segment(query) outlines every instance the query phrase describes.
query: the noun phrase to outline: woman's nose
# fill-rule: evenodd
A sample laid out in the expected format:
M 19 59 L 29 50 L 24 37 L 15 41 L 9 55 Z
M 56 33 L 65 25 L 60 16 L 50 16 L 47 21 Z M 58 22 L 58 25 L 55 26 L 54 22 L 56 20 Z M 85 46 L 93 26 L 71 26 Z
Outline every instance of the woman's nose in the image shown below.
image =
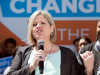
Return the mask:
M 40 22 L 39 24 L 38 22 L 37 26 L 41 26 Z
M 41 24 L 39 23 L 38 22 L 37 27 L 41 27 Z

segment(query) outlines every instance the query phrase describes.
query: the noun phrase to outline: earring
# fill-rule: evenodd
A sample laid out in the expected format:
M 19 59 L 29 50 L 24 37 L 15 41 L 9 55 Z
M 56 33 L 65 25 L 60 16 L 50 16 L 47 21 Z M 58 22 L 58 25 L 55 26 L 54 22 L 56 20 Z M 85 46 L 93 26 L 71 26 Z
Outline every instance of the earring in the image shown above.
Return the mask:
M 50 35 L 52 36 L 52 32 Z

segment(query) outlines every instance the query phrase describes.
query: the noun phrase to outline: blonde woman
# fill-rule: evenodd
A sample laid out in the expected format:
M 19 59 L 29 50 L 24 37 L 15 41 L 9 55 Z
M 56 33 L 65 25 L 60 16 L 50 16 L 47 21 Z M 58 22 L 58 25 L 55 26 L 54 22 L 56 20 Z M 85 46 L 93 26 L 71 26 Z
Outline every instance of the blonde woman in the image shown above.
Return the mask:
M 55 24 L 53 19 L 50 13 L 46 11 L 39 10 L 35 12 L 31 15 L 31 16 L 29 20 L 28 31 L 28 41 L 30 44 L 30 46 L 27 46 L 19 48 L 19 49 L 16 56 L 15 57 L 12 63 L 10 71 L 8 75 L 40 75 L 39 70 L 39 63 L 40 61 L 44 61 L 44 67 L 43 74 L 41 75 L 78 75 L 78 65 L 77 60 L 75 56 L 72 51 L 68 48 L 62 47 L 54 44 L 54 41 L 55 43 L 57 37 Z M 38 45 L 37 43 L 39 39 L 40 41 L 40 39 L 44 40 L 45 44 L 44 42 L 44 51 L 42 50 L 38 50 Z

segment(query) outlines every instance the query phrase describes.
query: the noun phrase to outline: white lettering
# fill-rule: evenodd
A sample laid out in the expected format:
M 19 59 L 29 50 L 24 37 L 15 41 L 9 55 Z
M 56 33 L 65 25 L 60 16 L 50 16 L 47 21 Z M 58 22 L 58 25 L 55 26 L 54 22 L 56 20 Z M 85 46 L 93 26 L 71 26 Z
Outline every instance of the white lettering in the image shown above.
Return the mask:
M 81 29 L 81 37 L 90 35 L 89 34 L 85 34 L 82 32 L 86 31 L 89 31 L 89 29 Z
M 17 14 L 24 13 L 26 11 L 28 13 L 32 13 L 32 10 L 35 10 L 31 8 L 36 8 L 38 10 L 42 10 L 40 9 L 44 10 L 48 10 L 46 11 L 53 10 L 56 12 L 54 13 L 63 13 L 61 14 L 66 13 L 68 12 L 68 8 L 72 13 L 70 14 L 75 13 L 81 13 L 77 11 L 80 11 L 84 13 L 90 13 L 95 12 L 100 13 L 100 7 L 99 9 L 100 5 L 100 0 L 96 0 L 96 4 L 94 1 L 95 0 L 71 0 L 73 1 L 67 0 L 60 0 L 62 1 L 58 6 L 57 2 L 58 4 L 57 0 L 47 0 L 47 3 L 44 5 L 43 4 L 45 3 L 41 4 L 43 3 L 41 2 L 45 0 L 37 0 L 37 2 L 35 3 L 32 2 L 32 0 L 25 0 L 27 1 L 26 8 L 23 8 L 23 5 L 22 7 L 19 5 L 20 8 L 17 8 L 18 4 L 16 3 L 18 2 L 22 3 L 26 1 L 24 0 L 11 0 L 10 5 L 11 12 L 12 11 L 15 13 L 19 13 Z M 88 4 L 85 5 L 86 2 L 88 2 Z M 90 1 L 92 3 L 89 4 Z M 46 6 L 44 7 L 42 6 Z
M 96 0 L 96 10 L 97 8 L 96 12 L 99 13 L 100 13 L 100 0 Z
M 90 13 L 94 11 L 94 5 L 93 4 L 89 4 L 86 6 L 90 9 L 85 9 L 84 7 L 84 3 L 87 1 L 93 2 L 93 0 L 80 0 L 79 3 L 79 8 L 82 12 L 86 13 Z
M 84 33 L 84 31 L 89 31 L 89 29 L 87 28 L 85 29 L 81 29 L 80 32 L 79 32 L 79 29 L 76 29 L 76 32 L 73 33 L 71 32 L 71 29 L 57 29 L 57 31 L 60 31 L 61 32 L 61 35 L 60 35 L 61 36 L 61 41 L 65 40 L 65 39 L 63 39 L 64 35 L 66 35 L 66 34 L 64 34 L 64 31 L 66 31 L 65 33 L 67 33 L 68 30 L 68 41 L 71 41 L 71 38 L 73 36 L 79 37 L 80 34 L 81 37 L 84 37 L 84 36 L 89 36 L 89 33 L 87 33 L 86 32 Z M 79 33 L 81 33 L 79 34 Z M 73 30 L 72 31 L 73 31 Z M 67 40 L 67 39 L 66 40 Z
M 10 6 L 11 10 L 15 13 L 22 13 L 26 10 L 24 8 L 18 9 L 15 8 L 15 3 L 19 1 L 23 3 L 25 0 L 11 0 Z
M 77 13 L 77 0 L 72 0 L 72 4 L 68 1 L 70 0 L 62 0 L 62 12 L 65 13 L 68 11 L 66 10 L 68 6 L 70 9 L 73 13 Z M 67 7 L 66 8 L 66 6 L 67 6 Z
M 60 13 L 60 11 L 57 4 L 55 0 L 48 0 L 47 5 L 46 3 L 45 10 L 49 11 L 47 10 L 55 10 L 56 13 Z M 54 6 L 49 6 L 52 4 Z
M 61 41 L 63 41 L 63 31 L 66 31 L 68 29 L 58 29 L 56 30 L 61 31 Z
M 32 7 L 37 7 L 37 10 L 41 10 L 41 0 L 37 0 L 37 3 L 32 3 L 32 0 L 27 0 L 27 13 L 31 13 L 32 11 Z
M 0 67 L 3 66 L 8 65 L 9 66 L 10 65 L 9 61 L 3 60 L 5 61 L 0 62 Z
M 71 29 L 67 30 L 69 31 L 69 35 L 68 40 L 70 41 L 71 40 L 71 36 L 75 36 L 79 37 L 79 29 L 77 29 L 77 33 L 75 34 L 71 34 Z

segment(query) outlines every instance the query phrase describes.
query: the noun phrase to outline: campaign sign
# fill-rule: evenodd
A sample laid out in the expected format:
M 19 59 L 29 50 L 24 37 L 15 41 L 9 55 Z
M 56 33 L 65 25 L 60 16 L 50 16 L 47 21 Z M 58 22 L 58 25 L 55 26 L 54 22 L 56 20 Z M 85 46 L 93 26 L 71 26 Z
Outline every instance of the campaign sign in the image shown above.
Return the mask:
M 0 61 L 0 74 L 4 74 L 3 73 L 6 68 L 6 67 L 10 66 L 12 60 L 12 56 L 8 56 L 10 57 L 1 58 Z
M 49 11 L 52 15 L 53 17 L 57 17 L 58 19 L 58 17 L 62 18 L 60 17 L 66 18 L 71 17 L 69 18 L 74 17 L 100 17 L 100 0 L 2 0 L 1 3 L 1 7 L 3 15 L 3 17 L 29 17 L 34 11 L 39 10 L 45 10 Z
M 13 37 L 12 38 L 16 39 L 17 43 L 17 45 L 28 45 L 27 38 L 28 25 L 29 17 L 37 10 L 45 10 L 49 12 L 52 15 L 55 22 L 57 33 L 57 42 L 56 40 L 55 44 L 60 45 L 67 46 L 74 50 L 75 50 L 73 44 L 73 40 L 78 37 L 86 37 L 90 38 L 93 43 L 95 41 L 97 36 L 96 33 L 96 26 L 98 22 L 99 19 L 100 21 L 100 0 L 0 0 L 0 41 L 5 42 L 3 41 L 7 38 Z

